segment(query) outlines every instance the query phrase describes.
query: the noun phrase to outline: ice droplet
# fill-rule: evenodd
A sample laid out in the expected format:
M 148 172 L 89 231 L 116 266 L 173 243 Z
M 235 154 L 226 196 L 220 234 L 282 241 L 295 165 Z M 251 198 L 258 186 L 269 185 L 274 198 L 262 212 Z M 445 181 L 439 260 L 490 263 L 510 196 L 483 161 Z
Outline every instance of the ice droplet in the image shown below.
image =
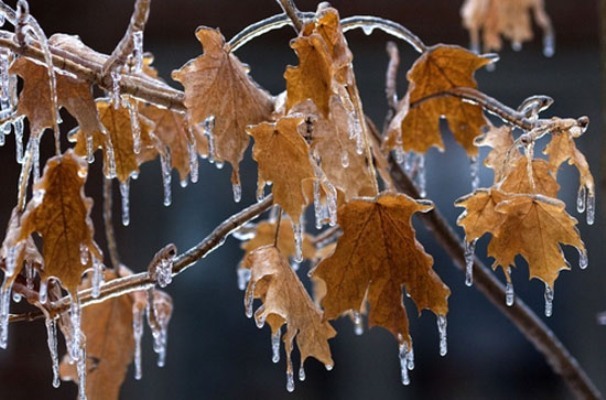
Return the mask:
M 0 289 L 0 347 L 6 350 L 8 339 L 9 317 L 9 313 L 11 296 L 12 282 L 10 282 L 10 276 L 5 273 L 4 279 L 2 285 Z
M 254 318 L 257 328 L 261 329 L 264 327 L 265 323 L 265 318 L 266 318 L 264 313 L 265 309 L 263 305 L 261 305 L 256 311 L 254 314 Z
M 80 263 L 85 266 L 86 265 L 88 264 L 89 260 L 89 253 L 88 246 L 85 245 L 87 244 L 81 243 L 80 246 Z
M 470 169 L 471 181 L 472 191 L 474 191 L 478 189 L 480 182 L 479 168 L 480 168 L 479 158 L 477 157 L 471 157 L 470 162 Z
M 163 186 L 164 194 L 164 200 L 163 202 L 164 206 L 170 206 L 172 202 L 171 183 L 171 158 L 170 154 L 167 150 L 165 153 L 160 155 L 162 175 Z
M 587 251 L 585 250 L 579 250 L 579 267 L 582 269 L 586 269 L 588 266 L 588 260 Z
M 439 335 L 439 350 L 440 356 L 445 356 L 447 353 L 447 321 L 446 316 L 438 315 L 437 318 L 437 324 Z
M 41 278 L 38 295 L 39 293 L 39 302 L 43 304 L 47 302 L 48 282 L 48 280 L 42 280 Z
M 236 184 L 232 184 L 233 196 L 234 201 L 235 203 L 239 203 L 241 201 L 242 189 L 241 185 L 238 183 Z
M 506 287 L 506 305 L 510 307 L 514 304 L 515 295 L 514 290 L 513 284 L 511 282 L 507 282 Z
M 139 307 L 135 304 L 133 308 L 133 334 L 135 345 L 134 357 L 135 373 L 135 379 L 139 381 L 142 377 L 142 361 L 141 342 L 144 330 L 143 322 L 144 310 Z
M 103 264 L 100 260 L 93 256 L 92 259 L 93 268 L 92 275 L 92 290 L 91 294 L 93 298 L 98 298 L 100 293 L 100 287 L 103 282 Z
M 363 320 L 361 314 L 358 312 L 354 312 L 353 315 L 354 328 L 354 332 L 357 336 L 361 336 L 364 332 Z
M 306 376 L 303 364 L 302 363 L 299 369 L 298 375 L 299 381 L 305 381 L 306 377 Z
M 517 52 L 522 50 L 522 46 L 521 42 L 517 41 L 513 41 L 511 45 L 513 50 Z
M 347 151 L 343 151 L 341 155 L 341 164 L 343 168 L 348 168 L 350 163 L 349 158 L 349 156 Z
M 545 316 L 549 318 L 552 314 L 553 308 L 554 290 L 549 285 L 545 285 L 545 291 L 544 295 L 545 301 Z
M 251 276 L 251 272 L 250 269 L 246 268 L 238 268 L 237 272 L 238 278 L 238 286 L 239 290 L 245 290 L 246 286 L 249 281 Z
M 403 385 L 409 385 L 410 383 L 409 372 L 407 371 L 414 369 L 414 354 L 411 345 L 409 349 L 408 342 L 402 342 L 399 347 L 399 355 L 401 371 L 401 376 Z
M 22 295 L 16 292 L 13 292 L 12 294 L 12 298 L 13 302 L 18 303 L 20 303 L 22 299 Z
M 465 240 L 465 249 L 464 254 L 466 266 L 466 278 L 465 283 L 468 287 L 472 286 L 473 282 L 473 269 L 475 254 L 475 248 L 477 240 L 469 241 Z
M 133 50 L 132 55 L 135 61 L 134 64 L 134 69 L 136 73 L 141 72 L 143 65 L 143 31 L 138 30 L 132 33 L 132 37 L 133 43 Z
M 288 368 L 286 373 L 287 381 L 286 387 L 288 392 L 293 392 L 295 388 L 294 379 L 294 374 L 292 369 L 292 365 L 291 365 L 289 370 Z
M 578 190 L 577 198 L 576 202 L 577 212 L 582 213 L 585 211 L 586 207 L 586 201 L 587 193 L 586 189 L 584 185 L 581 185 Z
M 130 223 L 129 199 L 129 184 L 130 178 L 127 178 L 125 182 L 120 182 L 120 190 L 122 202 L 122 222 L 123 226 L 128 226 Z
M 374 25 L 364 25 L 363 24 L 362 29 L 364 33 L 364 34 L 368 36 L 371 35 L 375 27 Z
M 281 332 L 281 328 L 277 328 L 279 329 L 277 331 L 272 333 L 271 337 L 272 355 L 272 362 L 274 363 L 278 363 L 280 359 L 280 348 Z
M 296 224 L 294 223 L 292 224 L 294 236 L 295 248 L 295 252 L 294 261 L 299 263 L 303 261 L 303 252 L 302 248 L 303 242 L 303 224 L 301 220 L 300 222 Z M 301 219 L 302 221 L 302 216 Z
M 543 38 L 543 55 L 546 57 L 552 57 L 555 53 L 555 39 L 553 33 L 549 33 L 545 34 Z
M 60 386 L 59 371 L 59 361 L 57 345 L 57 334 L 56 321 L 52 318 L 46 318 L 45 325 L 46 323 L 47 337 L 47 343 L 49 351 L 51 358 L 53 377 L 53 381 L 52 383 L 53 387 L 57 388 Z
M 595 220 L 595 196 L 594 194 L 590 192 L 587 196 L 586 209 L 586 223 L 589 225 L 593 225 Z
M 158 284 L 162 289 L 169 285 L 172 281 L 173 258 L 168 259 L 164 258 L 160 260 L 160 261 L 156 268 L 156 279 Z

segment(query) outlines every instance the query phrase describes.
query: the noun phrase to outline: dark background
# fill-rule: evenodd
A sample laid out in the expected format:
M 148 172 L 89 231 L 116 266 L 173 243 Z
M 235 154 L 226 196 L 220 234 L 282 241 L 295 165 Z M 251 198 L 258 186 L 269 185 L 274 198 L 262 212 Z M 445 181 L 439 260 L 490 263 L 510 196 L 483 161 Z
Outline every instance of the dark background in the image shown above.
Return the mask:
M 307 381 L 297 382 L 294 394 L 286 393 L 284 357 L 278 366 L 272 363 L 269 328 L 259 329 L 244 316 L 243 296 L 237 287 L 235 269 L 243 253 L 234 239 L 176 279 L 167 291 L 174 297 L 175 310 L 171 324 L 166 368 L 156 368 L 149 329 L 145 332 L 143 380 L 134 381 L 132 367 L 121 392 L 124 399 L 298 398 L 377 399 L 414 398 L 570 399 L 571 395 L 543 359 L 510 322 L 474 289 L 465 287 L 463 277 L 427 231 L 416 221 L 420 241 L 435 258 L 435 268 L 452 290 L 448 320 L 449 353 L 441 359 L 434 314 L 426 313 L 417 318 L 413 306 L 409 310 L 416 362 L 409 387 L 401 386 L 396 340 L 384 330 L 374 329 L 357 338 L 349 321 L 344 319 L 334 322 L 339 334 L 331 343 L 336 368 L 329 373 L 314 359 L 306 363 Z M 587 114 L 593 123 L 578 143 L 598 176 L 601 135 L 597 4 L 593 2 L 551 1 L 547 5 L 557 33 L 557 52 L 551 60 L 542 57 L 539 37 L 516 54 L 506 44 L 495 72 L 478 71 L 480 89 L 513 107 L 532 94 L 547 94 L 557 100 L 546 116 L 576 117 Z M 220 171 L 206 162 L 201 162 L 199 183 L 182 190 L 177 183 L 177 174 L 173 174 L 173 206 L 163 208 L 160 162 L 144 164 L 140 178 L 131 185 L 131 227 L 116 226 L 122 262 L 141 272 L 156 251 L 171 241 L 182 251 L 196 244 L 222 220 L 255 200 L 256 168 L 249 155 L 242 168 L 243 196 L 241 206 L 232 202 L 228 167 Z M 590 267 L 585 271 L 578 270 L 576 250 L 565 249 L 574 270 L 562 274 L 555 287 L 554 315 L 546 321 L 602 391 L 606 393 L 606 328 L 596 324 L 596 313 L 606 309 L 602 206 L 598 208 L 596 224 L 589 228 L 581 215 L 579 227 L 589 252 Z M 145 49 L 156 54 L 156 67 L 168 81 L 171 71 L 202 52 L 193 34 L 198 24 L 221 28 L 227 39 L 252 22 L 279 12 L 275 1 L 229 1 L 155 0 L 145 36 Z M 43 323 L 11 325 L 8 349 L 0 352 L 0 399 L 76 398 L 75 384 L 63 383 L 60 389 L 51 388 L 51 371 Z M 84 42 L 99 51 L 110 53 L 128 24 L 133 2 L 120 1 L 32 0 L 30 9 L 49 35 L 58 32 L 78 34 Z M 459 18 L 460 0 L 358 1 L 334 1 L 342 16 L 370 14 L 389 18 L 410 28 L 428 44 L 442 42 L 467 46 L 468 38 Z M 461 209 L 454 209 L 453 200 L 470 191 L 468 160 L 449 134 L 445 136 L 447 152 L 430 151 L 428 159 L 428 195 L 453 224 Z M 384 77 L 387 59 L 384 49 L 387 36 L 378 32 L 367 38 L 361 31 L 346 34 L 355 56 L 354 64 L 366 111 L 379 124 L 385 114 Z M 253 41 L 236 54 L 252 67 L 251 75 L 274 95 L 284 90 L 283 70 L 297 61 L 287 43 L 294 36 L 290 27 Z M 14 141 L 11 134 L 0 154 L 2 162 L 0 226 L 5 226 L 16 200 L 17 165 L 14 161 Z M 526 265 L 521 261 L 513 276 L 516 291 L 542 318 L 543 312 L 543 284 L 529 280 Z M 560 196 L 573 216 L 578 181 L 576 171 L 566 166 L 559 179 L 562 185 Z M 100 221 L 100 168 L 96 163 L 90 175 L 86 193 L 95 198 L 94 218 Z M 401 42 L 402 70 L 400 74 L 400 96 L 405 93 L 405 71 L 417 55 Z M 315 1 L 296 1 L 301 10 L 315 10 Z M 493 175 L 482 168 L 481 186 L 489 186 Z M 96 222 L 98 242 L 104 245 L 101 222 Z M 477 253 L 484 258 L 486 239 L 479 242 Z M 44 144 L 52 147 L 51 134 L 45 135 Z M 119 216 L 119 202 L 116 196 L 115 212 Z M 598 186 L 598 207 L 602 190 Z

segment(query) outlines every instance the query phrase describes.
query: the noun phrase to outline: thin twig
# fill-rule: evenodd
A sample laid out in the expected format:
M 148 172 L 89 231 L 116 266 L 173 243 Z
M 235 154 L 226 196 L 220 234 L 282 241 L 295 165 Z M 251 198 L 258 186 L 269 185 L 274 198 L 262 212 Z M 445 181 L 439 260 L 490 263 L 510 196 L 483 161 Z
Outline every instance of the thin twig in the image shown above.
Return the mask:
M 293 0 L 276 0 L 286 14 L 290 19 L 292 21 L 293 27 L 297 34 L 301 31 L 303 27 L 303 23 L 300 17 L 300 13 L 294 4 Z
M 543 321 L 517 296 L 514 303 L 511 307 L 505 305 L 505 287 L 479 259 L 475 257 L 473 266 L 474 286 L 504 315 L 509 318 L 521 332 L 543 355 L 554 371 L 561 376 L 571 390 L 578 398 L 591 399 L 601 399 L 601 394 L 572 355 Z M 432 233 L 442 247 L 449 255 L 459 270 L 465 271 L 466 265 L 463 246 L 461 241 L 437 208 L 419 216 L 425 225 Z M 390 172 L 398 189 L 402 192 L 414 198 L 421 198 L 416 186 L 404 172 L 394 159 L 389 156 Z M 381 135 L 375 127 L 370 127 L 373 134 L 377 137 Z
M 103 219 L 108 250 L 109 250 L 110 261 L 113 268 L 119 276 L 120 263 L 120 259 L 116 241 L 113 223 L 112 200 L 112 180 L 102 176 L 103 182 Z

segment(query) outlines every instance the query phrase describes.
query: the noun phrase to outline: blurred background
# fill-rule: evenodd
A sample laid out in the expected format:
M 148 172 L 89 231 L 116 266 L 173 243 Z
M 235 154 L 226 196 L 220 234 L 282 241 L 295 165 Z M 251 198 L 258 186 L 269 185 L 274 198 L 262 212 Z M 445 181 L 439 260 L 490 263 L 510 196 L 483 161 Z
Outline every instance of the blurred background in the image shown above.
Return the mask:
M 572 397 L 541 356 L 516 328 L 474 288 L 464 286 L 464 277 L 421 224 L 415 220 L 420 241 L 435 258 L 435 269 L 452 291 L 448 321 L 449 354 L 440 358 L 435 315 L 428 313 L 417 316 L 413 304 L 408 304 L 416 363 L 408 388 L 401 385 L 397 343 L 388 332 L 375 328 L 357 337 L 348 318 L 334 322 L 339 335 L 330 342 L 336 367 L 328 373 L 316 359 L 306 362 L 307 381 L 297 382 L 294 393 L 286 392 L 284 354 L 279 365 L 272 364 L 269 327 L 260 330 L 244 315 L 243 294 L 237 287 L 236 267 L 243 253 L 233 238 L 167 287 L 176 305 L 170 327 L 166 367 L 157 368 L 149 329 L 144 333 L 143 380 L 134 381 L 132 366 L 121 391 L 123 399 L 215 399 L 219 398 L 326 399 L 483 399 L 564 399 Z M 592 120 L 589 130 L 577 143 L 588 159 L 598 182 L 602 142 L 597 1 L 549 0 L 547 7 L 556 31 L 556 54 L 551 58 L 542 57 L 540 33 L 518 53 L 506 43 L 495 71 L 476 73 L 480 89 L 514 108 L 525 98 L 536 93 L 552 96 L 556 102 L 544 116 L 578 117 L 585 114 Z M 127 228 L 115 223 L 121 260 L 135 271 L 143 271 L 156 251 L 171 241 L 182 251 L 194 245 L 224 219 L 255 200 L 256 167 L 249 154 L 242 166 L 243 195 L 241 204 L 233 204 L 229 166 L 220 171 L 203 160 L 198 183 L 182 189 L 173 173 L 173 204 L 166 209 L 163 205 L 160 161 L 144 164 L 139 179 L 131 183 L 131 225 Z M 602 392 L 606 394 L 606 327 L 596 323 L 596 314 L 606 309 L 606 275 L 602 191 L 598 186 L 598 214 L 595 225 L 589 227 L 574 209 L 579 174 L 567 165 L 560 174 L 561 194 L 569 212 L 580 220 L 579 227 L 588 249 L 590 268 L 580 272 L 575 249 L 564 249 L 574 269 L 562 273 L 555 287 L 554 315 L 545 322 L 572 352 Z M 144 49 L 154 53 L 159 74 L 170 82 L 170 72 L 202 52 L 193 32 L 199 24 L 220 28 L 228 39 L 247 25 L 281 11 L 275 1 L 181 0 L 154 0 L 145 34 Z M 0 399 L 75 399 L 77 387 L 69 382 L 54 390 L 43 322 L 11 325 L 8 350 L 0 351 Z M 88 46 L 109 54 L 123 35 L 132 11 L 132 1 L 31 0 L 30 9 L 48 35 L 59 32 L 79 35 Z M 408 27 L 428 44 L 445 43 L 468 46 L 468 33 L 462 28 L 459 12 L 462 0 L 371 0 L 341 0 L 331 2 L 344 16 L 368 14 L 389 18 Z M 431 150 L 427 157 L 428 195 L 453 224 L 461 210 L 453 207 L 453 201 L 471 190 L 468 159 L 449 133 L 445 134 L 446 153 Z M 388 59 L 384 48 L 388 37 L 377 30 L 370 38 L 358 31 L 347 33 L 366 113 L 381 125 L 385 114 L 384 77 Z M 239 58 L 250 65 L 253 78 L 274 95 L 284 90 L 283 68 L 298 63 L 288 44 L 294 33 L 289 27 L 257 39 L 236 53 Z M 5 226 L 16 201 L 18 167 L 14 160 L 14 137 L 10 135 L 0 153 L 2 164 L 2 195 L 0 203 L 0 226 Z M 543 284 L 529 280 L 526 265 L 522 260 L 512 276 L 516 292 L 543 319 Z M 99 243 L 104 246 L 101 221 L 101 178 L 99 162 L 92 167 L 86 191 L 96 202 L 93 210 Z M 402 60 L 398 93 L 403 96 L 406 89 L 405 73 L 417 55 L 404 43 L 399 43 Z M 482 167 L 481 187 L 492 184 L 492 172 Z M 316 1 L 297 0 L 299 9 L 315 11 Z M 486 237 L 478 243 L 477 254 L 486 260 Z M 115 196 L 115 218 L 119 221 L 119 196 Z M 46 134 L 44 144 L 52 149 L 52 135 Z M 300 271 L 304 279 L 308 266 L 303 265 Z M 13 312 L 24 307 L 12 305 Z

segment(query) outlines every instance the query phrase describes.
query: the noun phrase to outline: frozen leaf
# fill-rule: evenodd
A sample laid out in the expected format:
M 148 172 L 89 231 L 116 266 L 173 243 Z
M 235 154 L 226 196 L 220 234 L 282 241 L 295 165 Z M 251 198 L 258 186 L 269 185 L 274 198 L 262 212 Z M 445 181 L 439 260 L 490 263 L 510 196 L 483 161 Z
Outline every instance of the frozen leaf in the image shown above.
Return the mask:
M 514 48 L 519 49 L 522 43 L 533 38 L 531 19 L 531 11 L 537 23 L 545 32 L 546 36 L 545 41 L 549 42 L 551 33 L 551 23 L 544 9 L 544 0 L 466 0 L 461 10 L 461 15 L 463 19 L 463 24 L 470 32 L 472 47 L 475 51 L 480 51 L 480 33 L 481 31 L 484 51 L 500 50 L 502 45 L 501 36 L 511 41 Z M 545 43 L 544 52 L 548 55 L 553 52 L 553 42 L 549 50 L 550 43 Z
M 552 134 L 551 140 L 545 148 L 544 153 L 548 155 L 549 159 L 549 165 L 552 172 L 555 175 L 562 163 L 568 161 L 569 164 L 575 166 L 579 172 L 581 185 L 586 187 L 590 195 L 595 194 L 595 186 L 594 179 L 590 171 L 589 166 L 585 157 L 577 148 L 573 138 L 567 131 Z
M 19 95 L 18 114 L 26 116 L 30 122 L 32 131 L 40 132 L 47 128 L 52 128 L 54 119 L 58 110 L 54 110 L 48 80 L 48 74 L 46 66 L 24 57 L 20 57 L 14 61 L 11 67 L 11 72 L 17 74 L 23 78 L 24 82 L 23 89 Z M 56 83 L 57 105 L 66 108 L 77 120 L 81 130 L 90 135 L 100 132 L 101 127 L 92 93 L 92 89 L 90 84 L 75 77 L 56 72 Z
M 48 160 L 43 177 L 34 185 L 34 198 L 29 202 L 21 220 L 20 232 L 17 241 L 28 239 L 33 232 L 39 233 L 43 242 L 44 269 L 40 273 L 42 281 L 52 276 L 57 278 L 69 293 L 75 294 L 83 272 L 92 267 L 92 257 L 100 260 L 104 257 L 93 239 L 94 228 L 89 215 L 93 201 L 85 196 L 84 189 L 87 173 L 87 163 L 70 150 L 63 155 L 54 157 Z M 81 247 L 85 247 L 92 256 L 83 264 Z
M 120 388 L 125 378 L 129 366 L 132 361 L 134 349 L 133 328 L 133 297 L 129 295 L 122 295 L 88 307 L 83 309 L 81 328 L 86 338 L 86 368 L 87 372 L 86 381 L 86 393 L 89 400 L 110 400 L 119 398 Z M 60 374 L 63 380 L 78 380 L 75 364 L 69 364 L 69 355 L 66 355 L 61 363 Z M 108 281 L 116 278 L 116 274 L 111 271 L 105 271 L 105 280 Z M 90 282 L 85 282 L 79 289 L 90 287 Z
M 559 189 L 559 185 L 551 172 L 549 164 L 545 160 L 537 159 L 532 160 L 532 169 L 528 170 L 528 157 L 520 157 L 498 187 L 501 191 L 509 193 L 534 194 L 540 194 L 549 197 L 556 197 Z
M 368 316 L 369 326 L 381 326 L 389 330 L 401 343 L 410 341 L 407 315 L 402 301 L 402 287 L 411 296 L 419 310 L 428 309 L 438 315 L 446 315 L 448 308 L 447 299 L 451 292 L 433 270 L 433 258 L 427 254 L 415 237 L 415 232 L 411 225 L 411 218 L 414 213 L 428 211 L 433 207 L 424 202 L 419 202 L 402 194 L 382 193 L 377 198 L 353 200 L 339 209 L 338 221 L 343 230 L 343 236 L 339 239 L 334 254 L 322 261 L 314 271 L 313 276 L 326 282 L 327 292 L 322 302 L 326 318 L 333 319 L 350 310 L 362 312 L 365 297 L 371 308 Z
M 100 118 L 105 129 L 101 132 L 96 133 L 93 137 L 93 149 L 102 148 L 104 153 L 104 172 L 107 177 L 116 176 L 120 182 L 126 182 L 133 173 L 138 173 L 140 164 L 155 158 L 158 153 L 158 144 L 157 139 L 151 135 L 153 128 L 153 123 L 139 114 L 139 124 L 141 131 L 141 150 L 139 154 L 134 153 L 134 142 L 130 114 L 128 109 L 124 107 L 114 108 L 107 100 L 97 100 L 97 106 Z M 75 135 L 76 144 L 75 152 L 80 155 L 86 154 L 86 138 L 79 130 Z M 111 171 L 113 166 L 116 171 Z
M 273 334 L 279 333 L 282 325 L 287 324 L 287 330 L 283 337 L 287 358 L 287 370 L 292 371 L 291 355 L 294 339 L 299 349 L 302 367 L 307 358 L 311 356 L 317 359 L 328 367 L 333 367 L 333 362 L 328 341 L 337 333 L 323 317 L 322 311 L 316 307 L 287 260 L 278 249 L 272 246 L 265 246 L 255 250 L 248 254 L 243 265 L 251 270 L 251 277 L 245 296 L 246 307 L 251 308 L 253 298 L 260 298 L 263 304 L 255 313 L 255 320 L 265 322 L 270 325 Z
M 457 46 L 437 45 L 428 49 L 415 63 L 407 75 L 410 84 L 408 96 L 409 100 L 409 110 L 402 122 L 401 133 L 403 146 L 406 151 L 415 151 L 423 154 L 433 146 L 443 150 L 444 147 L 440 132 L 439 121 L 442 116 L 446 118 L 449 127 L 458 143 L 465 149 L 469 156 L 476 156 L 478 151 L 474 144 L 474 139 L 481 134 L 481 129 L 486 123 L 482 108 L 478 105 L 467 103 L 457 98 L 439 94 L 456 87 L 476 88 L 477 84 L 473 77 L 474 71 L 492 62 L 487 58 L 479 56 Z
M 484 160 L 484 165 L 494 170 L 494 181 L 499 182 L 505 177 L 510 167 L 517 162 L 521 155 L 514 143 L 514 139 L 512 133 L 512 128 L 506 125 L 498 127 L 490 125 L 489 129 L 484 135 L 476 137 L 475 146 L 487 146 L 492 148 Z
M 258 185 L 262 186 L 267 182 L 272 182 L 272 191 L 275 203 L 280 205 L 293 221 L 298 222 L 304 208 L 309 201 L 304 194 L 302 181 L 316 177 L 309 158 L 309 147 L 298 130 L 303 121 L 301 118 L 285 117 L 274 123 L 264 122 L 249 129 L 248 133 L 254 138 L 253 157 L 258 162 Z
M 576 228 L 577 221 L 565 211 L 565 204 L 559 200 L 539 195 L 508 195 L 495 190 L 489 191 L 478 191 L 457 201 L 457 206 L 466 208 L 466 212 L 458 219 L 458 224 L 464 228 L 468 242 L 490 232 L 492 237 L 488 247 L 488 255 L 495 259 L 493 267 L 501 266 L 509 281 L 509 267 L 515 266 L 515 257 L 519 254 L 528 262 L 530 278 L 537 277 L 552 289 L 560 270 L 569 269 L 561 248 L 561 244 L 574 246 L 583 253 L 585 248 Z
M 267 245 L 273 245 L 275 240 L 277 226 L 276 222 L 262 221 L 256 227 L 253 238 L 242 244 L 242 248 L 246 253 L 244 258 L 252 251 L 260 247 Z M 291 221 L 283 215 L 280 224 L 280 229 L 278 234 L 277 247 L 280 253 L 288 257 L 295 257 L 294 235 Z M 305 259 L 311 259 L 315 258 L 316 252 L 311 236 L 305 234 L 303 238 L 302 252 Z
M 182 83 L 185 88 L 185 106 L 187 107 L 191 124 L 200 124 L 208 118 L 215 116 L 214 136 L 215 140 L 217 161 L 228 161 L 233 167 L 232 183 L 239 184 L 239 164 L 248 145 L 249 139 L 246 133 L 246 126 L 268 120 L 274 106 L 271 97 L 254 82 L 247 73 L 248 69 L 232 54 L 223 37 L 219 31 L 206 27 L 199 27 L 196 32 L 196 36 L 203 46 L 204 54 L 186 64 L 180 69 L 173 72 L 172 78 Z

